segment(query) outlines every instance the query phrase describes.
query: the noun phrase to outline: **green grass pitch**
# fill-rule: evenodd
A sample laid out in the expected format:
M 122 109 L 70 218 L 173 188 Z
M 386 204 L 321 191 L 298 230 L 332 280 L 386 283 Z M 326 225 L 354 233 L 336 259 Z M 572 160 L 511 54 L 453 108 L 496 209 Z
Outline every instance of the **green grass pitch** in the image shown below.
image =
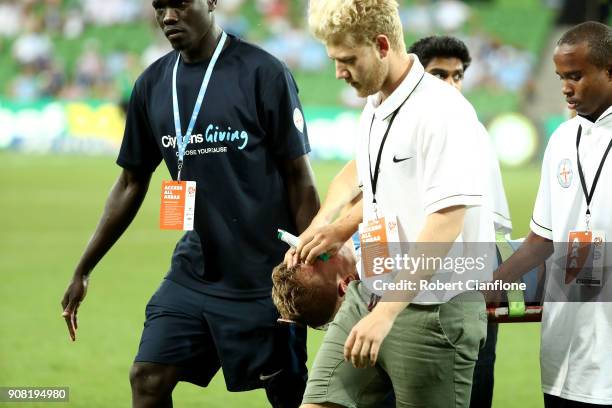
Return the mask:
M 97 222 L 106 196 L 119 170 L 110 157 L 40 156 L 0 152 L 0 177 L 2 188 L 0 204 L 0 223 L 2 230 L 0 241 L 0 313 L 3 321 L 0 333 L 0 386 L 70 386 L 70 402 L 52 406 L 93 408 L 126 407 L 130 405 L 128 371 L 137 348 L 144 317 L 144 306 L 166 272 L 171 252 L 179 234 L 158 231 L 158 183 L 168 172 L 160 168 L 152 181 L 150 193 L 132 226 L 97 268 L 91 278 L 88 296 L 80 309 L 78 339 L 76 343 L 69 342 L 59 303 L 77 260 Z M 538 354 L 539 344 L 539 324 L 501 326 L 497 351 L 495 407 L 541 407 Z M 264 392 L 228 393 L 219 373 L 207 390 L 181 383 L 174 392 L 175 407 L 267 407 Z M 537 167 L 504 172 L 506 186 L 515 226 L 515 237 L 525 235 L 538 183 L 539 173 Z M 325 193 L 328 184 L 341 163 L 315 163 L 314 168 L 321 194 Z M 311 331 L 309 339 L 310 363 L 322 339 L 322 333 Z M 48 407 L 48 404 L 27 404 L 28 407 Z M 0 406 L 27 406 L 23 404 L 0 404 Z

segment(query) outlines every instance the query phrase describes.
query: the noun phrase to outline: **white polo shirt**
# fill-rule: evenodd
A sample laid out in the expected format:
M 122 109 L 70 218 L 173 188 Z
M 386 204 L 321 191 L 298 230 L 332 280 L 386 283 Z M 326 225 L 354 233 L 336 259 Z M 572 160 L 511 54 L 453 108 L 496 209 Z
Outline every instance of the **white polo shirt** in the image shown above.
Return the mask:
M 490 201 L 489 205 L 493 212 L 493 216 L 496 232 L 506 235 L 512 232 L 512 224 L 508 205 L 502 178 L 499 162 L 495 148 L 485 127 L 479 122 L 480 134 L 480 142 L 485 150 L 484 156 L 481 158 L 486 161 L 487 171 L 487 191 Z
M 369 97 L 360 119 L 358 144 L 356 156 L 359 179 L 363 186 L 364 220 L 375 218 L 373 203 L 373 194 L 370 170 L 374 172 L 376 162 L 382 140 L 394 112 L 398 112 L 391 127 L 382 151 L 376 197 L 379 216 L 390 214 L 397 216 L 400 242 L 415 242 L 426 221 L 427 216 L 442 209 L 459 205 L 467 206 L 464 226 L 458 242 L 473 243 L 488 243 L 487 267 L 477 272 L 471 271 L 470 279 L 491 280 L 493 266 L 488 261 L 494 261 L 495 251 L 491 256 L 489 243 L 495 242 L 492 212 L 489 206 L 490 200 L 485 196 L 487 167 L 483 158 L 487 155 L 481 141 L 482 131 L 474 110 L 467 100 L 454 88 L 425 72 L 416 55 L 410 54 L 414 62 L 407 76 L 393 93 L 380 104 L 380 93 Z M 436 302 L 437 296 L 421 292 L 413 303 Z M 472 251 L 479 252 L 485 245 L 470 245 Z M 458 294 L 449 292 L 443 302 Z M 469 276 L 464 274 L 455 278 L 465 280 Z M 465 256 L 478 256 L 474 253 L 464 253 Z
M 604 264 L 609 268 L 604 273 L 601 292 L 598 299 L 607 302 L 553 302 L 552 299 L 562 291 L 564 286 L 564 266 L 553 263 L 551 271 L 547 277 L 541 340 L 541 366 L 542 388 L 545 393 L 572 400 L 593 404 L 612 405 L 612 302 L 612 280 L 609 275 L 612 262 L 612 251 L 607 244 Z M 551 137 L 544 156 L 540 185 L 531 223 L 531 230 L 536 234 L 562 244 L 556 248 L 564 248 L 570 231 L 586 229 L 585 213 L 587 207 L 577 167 L 576 141 L 578 126 L 583 126 L 580 144 L 580 157 L 587 188 L 589 192 L 605 150 L 612 139 L 612 107 L 609 107 L 595 123 L 578 116 L 562 124 Z M 606 232 L 606 242 L 612 241 L 612 152 L 604 164 L 591 204 L 591 229 Z

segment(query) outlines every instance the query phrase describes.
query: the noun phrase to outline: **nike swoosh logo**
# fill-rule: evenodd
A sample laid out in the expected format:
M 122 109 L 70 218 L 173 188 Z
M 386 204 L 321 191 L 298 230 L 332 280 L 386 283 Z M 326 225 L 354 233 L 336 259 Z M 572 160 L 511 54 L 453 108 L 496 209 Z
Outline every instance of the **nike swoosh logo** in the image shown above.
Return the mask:
M 412 158 L 413 157 L 409 157 L 398 159 L 398 158 L 394 156 L 393 158 L 393 162 L 396 163 L 402 162 Z
M 269 375 L 260 374 L 259 379 L 262 381 L 266 381 L 278 375 L 279 374 L 284 370 L 282 369 L 279 370 Z

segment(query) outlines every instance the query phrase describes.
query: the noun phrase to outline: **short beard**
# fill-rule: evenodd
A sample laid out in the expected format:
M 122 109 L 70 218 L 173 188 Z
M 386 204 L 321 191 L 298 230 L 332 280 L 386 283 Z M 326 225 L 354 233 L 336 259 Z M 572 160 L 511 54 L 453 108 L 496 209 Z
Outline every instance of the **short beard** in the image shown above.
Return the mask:
M 389 67 L 383 63 L 383 61 L 377 59 L 373 64 L 371 69 L 366 75 L 363 80 L 359 82 L 360 86 L 357 90 L 358 96 L 364 98 L 371 95 L 378 93 L 381 89 L 388 74 Z

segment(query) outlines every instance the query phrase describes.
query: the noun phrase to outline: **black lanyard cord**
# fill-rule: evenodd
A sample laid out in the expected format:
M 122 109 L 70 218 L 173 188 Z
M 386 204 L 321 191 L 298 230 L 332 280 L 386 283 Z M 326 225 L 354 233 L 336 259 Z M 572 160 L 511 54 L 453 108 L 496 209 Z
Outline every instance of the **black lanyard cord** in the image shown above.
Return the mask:
M 382 140 L 379 148 L 375 165 L 374 173 L 372 173 L 372 167 L 370 149 L 371 137 L 372 129 L 375 117 L 375 114 L 373 114 L 368 137 L 368 150 L 369 168 L 371 185 L 372 189 L 373 203 L 376 204 L 376 197 L 377 185 L 380 168 L 382 153 L 388 134 L 395 119 L 401 108 L 419 85 L 425 76 L 425 72 L 421 77 L 410 93 L 393 113 L 390 120 Z
M 590 216 L 590 205 L 599 179 L 605 162 L 610 151 L 612 147 L 612 139 L 606 149 L 594 178 L 593 183 L 591 187 L 591 191 L 588 192 L 584 175 L 582 167 L 580 160 L 579 150 L 580 140 L 581 142 L 582 127 L 583 126 L 579 125 L 576 138 L 577 162 L 579 175 L 583 192 L 586 200 L 587 205 L 587 209 L 586 214 Z
M 370 150 L 370 141 L 371 137 L 368 138 L 368 154 L 369 162 L 370 178 L 372 189 L 373 199 L 373 203 L 376 203 L 376 194 L 378 178 L 380 171 L 380 165 L 382 154 L 383 149 L 390 130 L 393 123 L 399 111 L 399 107 L 392 115 L 388 126 L 385 132 L 379 148 L 375 165 L 374 174 L 372 174 L 372 170 Z M 375 119 L 375 115 L 373 115 L 370 127 L 370 137 L 371 135 L 372 127 Z

